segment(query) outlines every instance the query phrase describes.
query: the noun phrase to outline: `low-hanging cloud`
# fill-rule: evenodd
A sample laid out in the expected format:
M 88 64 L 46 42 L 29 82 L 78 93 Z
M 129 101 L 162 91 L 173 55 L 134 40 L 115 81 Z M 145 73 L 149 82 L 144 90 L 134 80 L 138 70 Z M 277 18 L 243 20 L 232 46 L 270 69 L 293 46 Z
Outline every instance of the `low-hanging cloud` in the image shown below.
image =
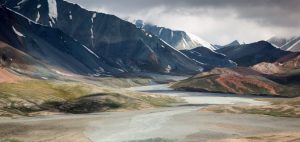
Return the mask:
M 247 42 L 251 42 L 266 39 L 274 35 L 283 36 L 300 35 L 300 0 L 183 0 L 120 0 L 67 0 L 69 1 L 77 3 L 89 9 L 107 13 L 114 14 L 122 18 L 129 18 L 142 19 L 148 22 L 180 30 L 185 30 L 192 32 L 213 43 L 223 44 L 236 39 Z

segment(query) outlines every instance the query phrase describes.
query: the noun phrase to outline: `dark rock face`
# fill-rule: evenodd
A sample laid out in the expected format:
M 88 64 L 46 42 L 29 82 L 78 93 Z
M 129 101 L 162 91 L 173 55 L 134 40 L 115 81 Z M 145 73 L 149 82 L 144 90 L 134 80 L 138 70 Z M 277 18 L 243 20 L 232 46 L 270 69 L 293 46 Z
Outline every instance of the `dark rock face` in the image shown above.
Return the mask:
M 107 69 L 106 71 L 118 73 L 118 70 L 111 67 L 104 62 L 103 57 L 98 56 L 89 49 L 72 38 L 65 34 L 61 31 L 53 28 L 37 24 L 23 16 L 18 14 L 11 10 L 1 7 L 0 10 L 0 40 L 15 48 L 20 51 L 25 53 L 39 61 L 55 67 L 67 70 L 75 73 L 87 75 L 88 74 L 93 74 L 103 72 L 103 68 Z
M 182 52 L 186 55 L 192 59 L 196 60 L 196 61 L 201 63 L 203 64 L 202 66 L 206 68 L 204 69 L 211 69 L 215 67 L 235 67 L 236 65 L 236 63 L 235 63 L 229 59 L 229 58 L 224 55 L 213 51 L 204 47 L 198 47 L 191 50 L 181 50 L 181 52 Z
M 92 12 L 84 9 L 77 5 L 61 0 L 29 0 L 25 1 L 17 0 L 0 0 L 1 3 L 10 8 L 22 14 L 30 19 L 48 27 L 49 29 L 56 28 L 60 30 L 55 31 L 62 34 L 64 33 L 74 39 L 74 41 L 85 46 L 98 56 L 106 64 L 113 68 L 119 70 L 113 72 L 134 72 L 147 71 L 162 73 L 193 73 L 199 71 L 201 68 L 200 64 L 188 58 L 181 53 L 151 34 L 143 31 L 139 29 L 134 25 L 115 16 L 101 13 Z M 102 68 L 106 71 L 105 67 Z
M 141 20 L 137 20 L 133 22 L 138 28 L 139 28 L 155 35 L 161 39 L 166 42 L 170 45 L 179 50 L 189 50 L 198 47 L 202 46 L 210 49 L 213 50 L 216 48 L 206 41 L 192 34 L 187 33 L 183 31 L 174 30 L 168 29 L 170 28 L 161 27 L 154 25 L 146 23 L 145 23 Z
M 224 54 L 230 59 L 232 60 L 238 64 L 238 66 L 252 66 L 259 63 L 264 62 L 274 62 L 280 58 L 286 55 L 290 54 L 290 52 L 281 50 L 276 48 L 269 43 L 265 41 L 261 41 L 253 43 L 234 46 L 230 46 L 222 48 L 215 51 Z

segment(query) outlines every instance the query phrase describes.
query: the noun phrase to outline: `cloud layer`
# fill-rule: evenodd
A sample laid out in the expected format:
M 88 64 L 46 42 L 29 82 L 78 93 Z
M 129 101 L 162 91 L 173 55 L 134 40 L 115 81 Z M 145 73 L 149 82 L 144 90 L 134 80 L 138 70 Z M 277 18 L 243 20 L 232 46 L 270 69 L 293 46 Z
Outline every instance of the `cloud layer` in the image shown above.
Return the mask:
M 191 32 L 213 43 L 220 44 L 225 44 L 233 40 L 237 39 L 243 42 L 251 42 L 261 40 L 265 40 L 273 36 L 287 36 L 300 35 L 300 0 L 150 0 L 84 0 L 67 0 L 72 2 L 77 3 L 91 10 L 95 10 L 101 12 L 113 14 L 123 18 L 141 19 L 151 23 L 179 30 L 183 30 Z

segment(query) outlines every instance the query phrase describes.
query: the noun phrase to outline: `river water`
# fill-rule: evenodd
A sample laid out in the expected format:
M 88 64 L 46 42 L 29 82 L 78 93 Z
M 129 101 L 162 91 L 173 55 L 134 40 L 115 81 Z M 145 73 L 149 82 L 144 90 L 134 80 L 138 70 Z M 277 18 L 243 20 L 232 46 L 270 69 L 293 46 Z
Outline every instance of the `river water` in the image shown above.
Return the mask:
M 161 95 L 176 96 L 185 100 L 187 104 L 185 106 L 179 107 L 165 108 L 147 111 L 120 113 L 117 115 L 112 115 L 100 121 L 95 121 L 91 123 L 85 133 L 93 142 L 157 142 L 174 141 L 178 142 L 187 141 L 193 141 L 189 136 L 195 134 L 201 130 L 209 130 L 213 128 L 207 126 L 208 120 L 205 119 L 213 120 L 215 116 L 210 116 L 208 115 L 204 117 L 198 111 L 202 105 L 231 104 L 261 105 L 267 105 L 268 102 L 258 101 L 253 98 L 245 97 L 240 97 L 230 94 L 203 93 L 195 92 L 176 91 L 170 88 L 165 84 L 161 85 L 156 85 L 137 87 L 129 88 L 127 90 L 151 93 Z M 216 134 L 222 132 L 222 136 L 227 135 L 231 135 L 231 131 L 226 132 L 222 130 L 214 130 Z M 210 133 L 205 136 L 211 136 L 214 133 Z M 194 140 L 199 142 L 200 138 Z M 214 122 L 220 121 L 219 119 Z

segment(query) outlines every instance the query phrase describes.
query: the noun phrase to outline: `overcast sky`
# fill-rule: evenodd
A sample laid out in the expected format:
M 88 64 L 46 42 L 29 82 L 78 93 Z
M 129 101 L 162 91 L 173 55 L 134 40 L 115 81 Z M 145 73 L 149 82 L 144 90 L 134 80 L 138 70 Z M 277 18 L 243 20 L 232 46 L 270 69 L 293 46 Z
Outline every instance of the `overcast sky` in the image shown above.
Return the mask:
M 118 17 L 123 18 L 139 19 L 161 26 L 167 27 L 176 30 L 182 30 L 190 32 L 212 43 L 219 44 L 226 44 L 236 39 L 242 42 L 248 43 L 260 40 L 265 40 L 273 36 L 287 36 L 300 35 L 300 0 L 67 0 L 76 3 L 90 10 L 117 15 Z

